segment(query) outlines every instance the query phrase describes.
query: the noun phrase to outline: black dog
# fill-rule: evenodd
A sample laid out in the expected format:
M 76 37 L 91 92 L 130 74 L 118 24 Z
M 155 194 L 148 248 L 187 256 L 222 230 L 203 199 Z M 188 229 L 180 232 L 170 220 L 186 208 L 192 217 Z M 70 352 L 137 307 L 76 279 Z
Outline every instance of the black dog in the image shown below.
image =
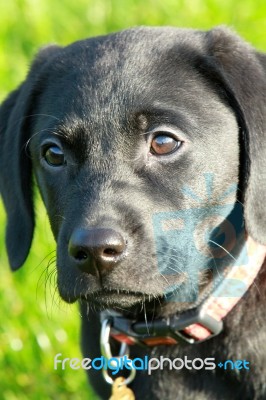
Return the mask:
M 34 174 L 49 216 L 52 230 L 57 242 L 58 290 L 67 303 L 80 299 L 82 314 L 82 344 L 84 355 L 90 358 L 99 357 L 100 310 L 108 309 L 120 312 L 129 329 L 127 341 L 135 337 L 138 342 L 160 336 L 152 323 L 160 321 L 163 346 L 142 347 L 138 343 L 130 347 L 130 358 L 149 356 L 187 359 L 248 360 L 251 369 L 207 369 L 156 370 L 149 376 L 146 371 L 138 371 L 131 385 L 137 399 L 266 399 L 266 351 L 266 269 L 263 265 L 249 290 L 224 320 L 224 329 L 219 335 L 201 343 L 189 344 L 190 336 L 184 327 L 175 330 L 167 317 L 175 321 L 189 309 L 195 310 L 209 287 L 218 261 L 215 251 L 224 248 L 231 258 L 237 261 L 245 245 L 245 232 L 258 243 L 266 244 L 266 107 L 266 58 L 225 28 L 217 28 L 207 32 L 172 28 L 135 28 L 111 35 L 84 40 L 63 48 L 53 46 L 45 48 L 38 54 L 24 83 L 6 99 L 0 110 L 0 189 L 8 217 L 6 241 L 11 268 L 16 271 L 24 262 L 30 249 L 34 226 L 32 182 Z M 213 230 L 199 223 L 207 219 L 212 227 L 213 210 L 218 206 L 223 210 L 216 223 L 219 230 L 240 203 L 244 204 L 245 229 L 234 248 L 213 240 Z M 101 372 L 90 369 L 90 380 L 104 400 L 110 395 L 110 387 L 103 381 Z M 217 334 L 222 326 L 211 319 L 197 322 Z M 117 356 L 118 340 L 111 338 L 112 353 Z M 134 332 L 134 323 L 143 323 L 143 333 Z M 241 231 L 241 218 L 237 217 L 232 225 Z M 183 216 L 189 223 L 186 231 L 179 216 Z M 200 261 L 205 253 L 206 265 L 202 266 Z M 160 218 L 166 222 L 159 232 Z M 112 321 L 120 321 L 110 310 Z M 121 328 L 120 332 L 126 336 L 128 330 Z M 175 234 L 167 236 L 172 229 Z

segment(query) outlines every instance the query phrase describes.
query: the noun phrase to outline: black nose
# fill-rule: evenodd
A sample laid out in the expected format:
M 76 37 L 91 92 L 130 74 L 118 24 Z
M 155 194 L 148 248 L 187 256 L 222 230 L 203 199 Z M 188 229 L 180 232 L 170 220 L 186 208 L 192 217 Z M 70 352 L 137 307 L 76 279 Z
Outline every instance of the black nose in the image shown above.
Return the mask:
M 120 233 L 112 229 L 106 228 L 93 228 L 89 229 L 76 229 L 72 234 L 69 243 L 68 250 L 69 254 L 79 268 L 86 272 L 94 275 L 104 272 L 112 267 L 125 256 L 126 242 Z

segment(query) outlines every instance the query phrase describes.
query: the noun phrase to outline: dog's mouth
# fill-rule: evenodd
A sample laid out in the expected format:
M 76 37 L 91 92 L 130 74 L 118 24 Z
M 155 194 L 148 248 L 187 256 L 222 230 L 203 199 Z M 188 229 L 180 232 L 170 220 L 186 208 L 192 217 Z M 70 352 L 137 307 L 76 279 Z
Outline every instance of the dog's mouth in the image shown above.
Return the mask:
M 78 300 L 87 303 L 88 307 L 93 311 L 99 312 L 107 309 L 114 310 L 125 315 L 135 315 L 142 314 L 154 316 L 164 315 L 182 311 L 191 306 L 192 300 L 183 295 L 184 300 L 176 299 L 171 299 L 171 293 L 179 293 L 182 289 L 182 280 L 181 283 L 178 287 L 176 286 L 170 287 L 171 291 L 158 290 L 153 293 L 146 291 L 136 291 L 129 289 L 106 287 L 96 288 L 89 290 L 83 287 L 79 288 L 73 292 L 68 290 L 64 285 L 58 285 L 59 292 L 62 299 L 68 303 L 72 303 Z M 202 284 L 206 288 L 206 279 Z M 191 291 L 187 289 L 189 293 Z
M 163 302 L 164 298 L 163 292 L 152 293 L 144 290 L 139 291 L 135 291 L 131 289 L 127 289 L 114 287 L 92 287 L 88 288 L 88 286 L 84 285 L 84 281 L 82 281 L 83 285 L 76 285 L 73 291 L 64 281 L 59 281 L 57 285 L 60 296 L 66 303 L 73 303 L 77 301 L 86 302 L 91 309 L 97 311 L 102 311 L 106 309 L 112 309 L 118 311 L 127 311 L 133 309 L 140 309 L 151 303 L 152 304 L 159 302 Z
M 211 271 L 205 271 L 205 275 L 201 277 L 201 282 L 199 289 L 198 297 L 196 299 L 185 296 L 186 294 L 190 293 L 189 288 L 184 296 L 177 297 L 172 297 L 170 295 L 179 294 L 179 290 L 182 290 L 182 286 L 174 287 L 172 292 L 163 291 L 151 294 L 144 291 L 138 291 L 113 288 L 109 288 L 107 287 L 85 293 L 80 296 L 81 300 L 86 302 L 89 308 L 97 312 L 107 310 L 114 310 L 128 317 L 140 319 L 143 317 L 145 319 L 153 318 L 180 313 L 192 308 L 198 301 L 199 297 L 201 298 L 210 290 L 212 283 L 212 276 Z
M 152 295 L 139 292 L 130 291 L 122 290 L 117 290 L 110 289 L 106 290 L 100 290 L 81 297 L 82 300 L 85 301 L 93 308 L 97 311 L 101 311 L 107 309 L 112 309 L 123 313 L 134 313 L 134 314 L 144 311 L 145 312 L 149 312 L 160 304 L 162 300 L 157 296 Z

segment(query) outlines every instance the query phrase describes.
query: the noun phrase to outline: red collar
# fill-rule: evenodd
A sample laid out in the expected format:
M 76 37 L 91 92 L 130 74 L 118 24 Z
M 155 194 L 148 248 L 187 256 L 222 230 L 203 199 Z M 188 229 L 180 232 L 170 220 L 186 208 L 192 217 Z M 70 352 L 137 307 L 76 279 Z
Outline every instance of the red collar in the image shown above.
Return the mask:
M 132 321 L 119 315 L 111 310 L 102 314 L 102 319 L 108 319 L 111 324 L 111 337 L 120 342 L 131 345 L 136 344 L 152 346 L 160 345 L 175 344 L 181 341 L 192 343 L 199 343 L 219 334 L 224 326 L 222 321 L 245 294 L 254 281 L 262 266 L 266 256 L 266 246 L 256 243 L 252 238 L 248 236 L 245 244 L 248 257 L 248 262 L 240 265 L 231 266 L 223 278 L 210 294 L 205 298 L 197 308 L 172 316 L 155 320 L 149 323 L 144 322 Z

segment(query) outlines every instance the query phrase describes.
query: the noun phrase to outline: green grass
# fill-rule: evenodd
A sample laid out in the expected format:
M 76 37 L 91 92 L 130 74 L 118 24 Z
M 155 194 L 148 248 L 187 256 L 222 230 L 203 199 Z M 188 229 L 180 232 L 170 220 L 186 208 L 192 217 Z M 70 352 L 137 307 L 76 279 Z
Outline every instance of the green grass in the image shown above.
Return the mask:
M 14 274 L 10 273 L 4 246 L 4 232 L 5 218 L 3 208 L 0 201 L 0 305 L 1 309 L 0 340 L 0 399 L 6 400 L 85 399 L 97 399 L 88 388 L 84 372 L 80 370 L 74 371 L 67 369 L 63 371 L 53 371 L 53 359 L 56 353 L 61 353 L 66 357 L 81 357 L 79 346 L 79 319 L 77 305 L 67 306 L 58 297 L 55 286 L 55 265 L 47 266 L 54 254 L 55 246 L 50 231 L 48 219 L 39 199 L 36 206 L 37 228 L 31 254 L 23 268 Z M 226 24 L 234 28 L 247 40 L 259 49 L 265 50 L 266 10 L 266 0 L 163 0 L 63 0 L 56 2 L 52 0 L 10 0 L 1 2 L 0 23 L 0 100 L 23 80 L 31 60 L 38 48 L 46 44 L 55 42 L 64 45 L 78 39 L 109 32 L 137 25 L 168 25 L 193 27 L 206 29 L 218 24 Z
M 79 318 L 77 305 L 70 306 L 63 303 L 58 297 L 55 285 L 55 263 L 47 269 L 48 262 L 54 255 L 55 245 L 50 233 L 48 220 L 44 208 L 38 199 L 38 209 L 37 213 L 38 223 L 36 234 L 31 254 L 24 267 L 13 275 L 8 271 L 6 258 L 3 246 L 3 239 L 0 243 L 0 297 L 1 313 L 0 336 L 0 399 L 8 400 L 49 399 L 72 399 L 77 400 L 82 398 L 97 399 L 89 390 L 84 372 L 67 368 L 63 371 L 53 369 L 53 358 L 58 353 L 62 353 L 63 357 L 82 358 L 79 347 Z M 3 209 L 0 207 L 0 225 L 4 227 Z M 3 228 L 0 232 L 3 236 Z

